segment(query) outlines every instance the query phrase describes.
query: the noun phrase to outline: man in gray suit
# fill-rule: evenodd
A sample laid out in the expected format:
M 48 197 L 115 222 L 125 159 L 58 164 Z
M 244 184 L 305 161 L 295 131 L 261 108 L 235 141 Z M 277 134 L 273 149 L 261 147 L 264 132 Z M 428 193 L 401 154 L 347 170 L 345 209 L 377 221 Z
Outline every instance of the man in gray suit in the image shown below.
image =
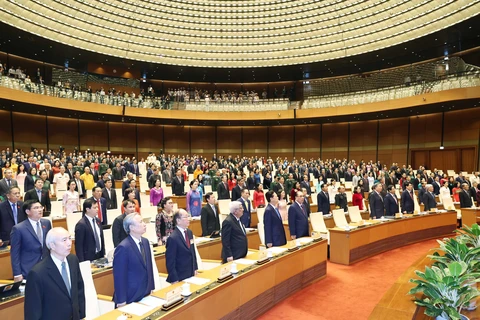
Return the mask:
M 0 196 L 6 199 L 7 194 L 9 193 L 10 187 L 14 187 L 12 186 L 18 187 L 18 184 L 16 180 L 12 178 L 13 174 L 11 169 L 6 169 L 4 174 L 4 178 L 0 180 Z

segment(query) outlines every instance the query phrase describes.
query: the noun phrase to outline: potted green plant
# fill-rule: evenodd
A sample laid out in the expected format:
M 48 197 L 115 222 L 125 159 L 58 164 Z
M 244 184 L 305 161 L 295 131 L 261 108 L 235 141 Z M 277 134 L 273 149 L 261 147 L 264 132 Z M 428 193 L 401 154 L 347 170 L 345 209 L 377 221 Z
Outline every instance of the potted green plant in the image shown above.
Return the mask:
M 467 265 L 468 273 L 476 272 L 480 270 L 480 247 L 476 247 L 468 246 L 466 242 L 460 238 L 449 238 L 442 240 L 437 240 L 440 246 L 439 251 L 443 251 L 444 254 L 442 255 L 436 252 L 432 255 L 427 256 L 437 262 L 433 265 L 437 265 L 441 264 L 445 267 L 450 263 L 454 261 L 460 262 L 464 261 Z
M 446 268 L 442 263 L 438 266 L 426 267 L 425 272 L 415 271 L 416 275 L 420 278 L 409 280 L 417 285 L 409 291 L 409 294 L 415 295 L 419 293 L 423 293 L 422 297 L 415 296 L 414 302 L 420 306 L 425 307 L 425 314 L 432 317 L 436 317 L 437 320 L 458 320 L 469 319 L 465 316 L 460 314 L 461 308 L 480 295 L 480 291 L 475 287 L 468 284 L 480 281 L 480 273 L 469 273 L 467 263 L 454 261 L 446 265 Z
M 472 227 L 466 226 L 461 227 L 461 231 L 457 230 L 455 231 L 460 234 L 456 238 L 463 243 L 467 244 L 468 246 L 476 248 L 480 247 L 480 226 L 476 223 L 471 226 Z

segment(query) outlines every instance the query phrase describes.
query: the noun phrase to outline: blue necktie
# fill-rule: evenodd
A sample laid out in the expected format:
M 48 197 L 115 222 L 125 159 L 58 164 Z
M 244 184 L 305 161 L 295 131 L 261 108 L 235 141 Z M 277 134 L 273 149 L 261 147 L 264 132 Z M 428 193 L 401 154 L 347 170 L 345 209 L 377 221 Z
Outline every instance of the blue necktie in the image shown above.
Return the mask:
M 18 223 L 18 216 L 16 204 L 13 204 L 12 202 L 12 208 L 13 214 L 15 225 Z
M 37 190 L 37 192 L 38 200 L 41 201 L 41 190 Z
M 282 220 L 282 218 L 279 212 L 278 208 L 275 208 L 275 210 L 280 220 Z
M 62 270 L 61 274 L 66 287 L 69 294 L 70 295 L 71 295 L 71 291 L 70 282 L 68 278 L 68 276 L 66 268 L 66 263 L 63 261 L 61 264 Z

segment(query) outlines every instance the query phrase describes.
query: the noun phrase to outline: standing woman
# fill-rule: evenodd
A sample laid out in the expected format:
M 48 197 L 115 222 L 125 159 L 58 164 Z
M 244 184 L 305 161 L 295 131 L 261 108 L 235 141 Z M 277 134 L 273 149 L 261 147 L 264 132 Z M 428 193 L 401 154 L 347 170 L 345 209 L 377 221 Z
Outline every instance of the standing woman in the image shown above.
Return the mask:
M 2 177 L 6 176 L 5 175 L 5 171 L 8 169 L 12 169 L 12 178 L 16 177 L 15 176 L 15 173 L 11 167 L 11 163 L 10 161 L 6 161 L 3 168 L 2 169 Z
M 50 195 L 51 191 L 50 185 L 51 185 L 49 180 L 47 180 L 47 172 L 45 170 L 41 170 L 40 173 L 40 179 L 43 180 L 44 183 L 43 184 L 42 190 Z
M 203 202 L 204 187 L 203 182 L 203 174 L 200 174 L 196 180 L 198 184 L 198 185 L 197 189 L 200 194 L 200 198 L 202 201 Z
M 254 176 L 255 182 L 256 185 L 261 183 L 261 179 L 259 170 L 257 167 L 254 172 Z
M 295 199 L 295 194 L 296 196 L 297 191 L 301 191 L 301 186 L 300 182 L 296 181 L 295 184 L 294 189 L 293 187 L 291 191 L 290 192 L 290 200 Z
M 456 202 L 460 202 L 459 195 L 460 192 L 462 192 L 462 188 L 461 187 L 460 182 L 456 181 L 455 183 L 455 187 L 452 190 L 452 195 L 455 203 Z
M 163 198 L 164 194 L 163 195 L 163 190 L 161 187 L 161 183 L 160 179 L 157 179 L 153 188 L 151 189 L 150 190 L 150 205 L 153 206 L 157 206 Z
M 133 201 L 135 204 L 135 212 L 141 214 L 140 209 L 139 203 L 137 199 L 135 198 L 136 194 L 135 189 L 131 188 L 127 188 L 125 191 L 125 194 L 127 194 L 127 200 Z M 121 208 L 121 213 L 123 214 L 125 209 L 122 205 Z
M 443 185 L 440 189 L 440 195 L 439 193 L 440 202 L 443 203 L 443 199 L 446 198 L 450 198 L 451 196 L 450 190 L 448 186 L 449 184 L 448 180 L 446 179 L 444 179 L 444 181 Z
M 229 191 L 233 191 L 232 190 L 237 184 L 237 180 L 235 178 L 235 174 L 232 172 L 230 176 L 230 180 L 229 178 L 228 183 Z
M 15 178 L 17 174 L 18 170 L 18 166 L 20 165 L 17 164 L 17 160 L 14 156 L 10 161 L 11 161 L 10 167 L 11 167 L 13 175 L 13 178 Z
M 170 197 L 166 197 L 157 205 L 160 209 L 156 217 L 156 234 L 157 232 L 158 245 L 165 245 L 167 239 L 171 234 L 174 230 L 174 226 L 173 217 L 174 214 L 173 209 L 173 202 Z
M 18 185 L 19 186 L 24 186 L 25 180 L 25 176 L 26 178 L 27 174 L 25 171 L 25 167 L 21 162 L 18 167 L 18 169 L 17 173 L 16 178 Z
M 322 185 L 324 184 L 323 177 L 322 175 L 319 175 L 317 184 L 316 185 L 316 191 L 317 193 L 321 191 Z
M 62 201 L 63 209 L 63 214 L 66 215 L 75 211 L 81 211 L 79 194 L 76 190 L 75 192 L 76 184 L 75 180 L 70 180 L 68 183 L 68 190 L 64 193 Z
M 352 206 L 358 206 L 360 211 L 362 211 L 364 210 L 363 205 L 363 192 L 361 187 L 359 186 L 357 186 L 354 190 L 354 192 L 352 198 Z
M 24 193 L 28 192 L 29 190 L 34 189 L 35 185 L 35 181 L 40 178 L 37 175 L 37 171 L 35 167 L 31 167 L 29 171 L 27 176 L 25 177 L 24 188 Z
M 52 169 L 53 173 L 53 176 L 58 173 L 60 172 L 60 167 L 61 165 L 59 160 L 55 160 L 54 165 Z
M 198 182 L 196 180 L 192 180 L 190 183 L 190 190 L 187 194 L 186 197 L 186 201 L 187 211 L 192 217 L 199 216 L 200 216 L 201 207 L 202 203 L 202 199 L 200 198 L 200 194 L 198 190 L 197 191 L 198 186 Z
M 258 208 L 260 205 L 264 207 L 265 207 L 265 199 L 263 190 L 263 186 L 261 183 L 257 183 L 256 188 L 253 194 L 253 206 L 254 208 Z
M 277 194 L 279 199 L 278 205 L 278 209 L 279 211 L 283 221 L 287 221 L 288 220 L 287 203 L 286 198 L 286 194 L 284 190 L 282 189 L 280 190 L 279 190 Z

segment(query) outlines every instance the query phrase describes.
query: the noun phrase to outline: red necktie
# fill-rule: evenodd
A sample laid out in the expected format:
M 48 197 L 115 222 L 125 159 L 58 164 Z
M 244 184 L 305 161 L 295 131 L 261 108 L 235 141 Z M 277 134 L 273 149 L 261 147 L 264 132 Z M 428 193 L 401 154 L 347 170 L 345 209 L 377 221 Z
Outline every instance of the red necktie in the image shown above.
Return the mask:
M 190 242 L 187 230 L 185 230 L 184 233 L 185 233 L 185 237 L 186 243 L 188 248 L 190 248 Z
M 98 213 L 97 213 L 99 221 L 102 222 L 103 222 L 103 217 L 101 209 L 100 200 L 100 199 L 97 200 L 98 206 Z

